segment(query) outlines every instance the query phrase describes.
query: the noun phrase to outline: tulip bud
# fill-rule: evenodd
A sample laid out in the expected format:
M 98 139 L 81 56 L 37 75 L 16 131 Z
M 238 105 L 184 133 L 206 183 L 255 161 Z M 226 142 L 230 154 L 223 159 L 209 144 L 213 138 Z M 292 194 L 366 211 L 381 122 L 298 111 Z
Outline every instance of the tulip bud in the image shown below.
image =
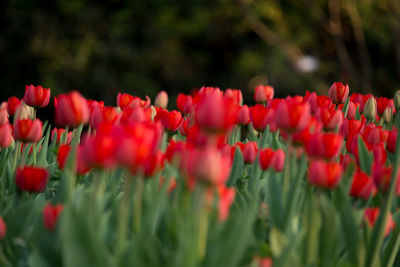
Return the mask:
M 0 219 L 0 240 L 3 239 L 6 234 L 6 229 L 7 229 L 6 225 L 3 220 L 1 216 Z
M 43 221 L 45 228 L 49 230 L 49 231 L 53 231 L 57 224 L 58 218 L 63 209 L 63 205 L 61 204 L 54 205 L 48 204 L 44 207 L 43 212 Z
M 261 85 L 256 86 L 254 92 L 254 100 L 259 103 L 265 103 L 269 100 L 273 99 L 274 93 L 274 89 L 272 86 L 266 85 L 265 86 L 260 84 Z
M 41 192 L 45 190 L 49 178 L 49 174 L 46 168 L 35 167 L 31 166 L 25 166 L 17 168 L 15 176 L 15 182 L 18 188 L 23 191 L 34 192 Z
M 397 141 L 398 130 L 394 128 L 389 133 L 387 141 L 386 148 L 390 153 L 394 154 L 395 152 Z
M 392 109 L 389 107 L 385 108 L 385 109 L 383 113 L 383 119 L 385 123 L 390 123 L 390 122 L 392 118 Z
M 15 112 L 14 117 L 14 122 L 19 119 L 30 119 L 28 118 L 34 119 L 34 110 L 32 107 L 28 106 L 24 103 L 21 100 L 21 104 L 19 104 Z
M 344 85 L 340 82 L 334 82 L 330 88 L 329 91 L 329 96 L 335 104 L 337 104 L 344 103 L 348 97 L 349 93 L 349 87 L 348 85 Z
M 75 90 L 67 95 L 60 95 L 58 98 L 57 104 L 55 108 L 55 115 L 56 123 L 61 126 L 67 126 L 76 127 L 82 124 L 86 124 L 89 120 L 89 109 L 87 101 L 82 95 Z
M 0 148 L 6 148 L 10 146 L 12 142 L 13 138 L 12 137 L 12 132 L 11 127 L 9 123 L 5 123 L 0 125 Z
M 160 91 L 157 95 L 155 100 L 155 104 L 154 104 L 156 107 L 167 108 L 168 104 L 168 94 L 164 91 Z
M 0 111 L 0 125 L 6 123 L 10 122 L 9 121 L 8 117 L 9 117 L 8 113 L 7 108 L 1 108 Z
M 266 170 L 272 167 L 275 171 L 275 172 L 279 172 L 283 170 L 285 158 L 285 154 L 283 150 L 279 149 L 275 151 L 270 148 L 266 148 L 266 149 L 261 150 L 259 156 L 259 163 L 262 170 Z
M 249 109 L 247 105 L 242 105 L 244 106 L 241 106 L 238 112 L 238 123 L 244 125 L 248 125 L 250 122 L 250 114 Z
M 258 147 L 256 142 L 249 142 L 245 144 L 244 143 L 243 148 L 241 148 L 243 154 L 244 162 L 248 164 L 250 164 L 254 162 L 256 158 L 257 154 Z
M 394 96 L 394 101 L 395 107 L 398 111 L 400 108 L 400 90 L 397 90 Z
M 390 182 L 391 182 L 392 172 L 392 167 L 387 167 L 380 163 L 375 163 L 373 164 L 372 169 L 372 177 L 375 184 L 378 189 L 382 192 L 386 193 L 389 188 Z M 396 195 L 400 195 L 400 185 L 399 181 L 400 175 L 400 170 L 398 170 L 398 171 L 394 178 L 396 179 L 396 185 L 395 193 Z
M 362 198 L 363 199 L 368 200 L 371 195 L 375 195 L 376 191 L 376 188 L 372 179 L 365 173 L 361 171 L 357 171 L 353 176 L 353 179 L 350 191 L 350 195 L 354 197 Z
M 14 116 L 15 113 L 17 109 L 21 102 L 21 100 L 16 97 L 9 97 L 8 100 L 7 109 L 10 116 Z
M 375 119 L 377 112 L 377 104 L 376 100 L 372 95 L 366 102 L 364 108 L 363 113 L 365 117 L 369 120 L 371 120 Z

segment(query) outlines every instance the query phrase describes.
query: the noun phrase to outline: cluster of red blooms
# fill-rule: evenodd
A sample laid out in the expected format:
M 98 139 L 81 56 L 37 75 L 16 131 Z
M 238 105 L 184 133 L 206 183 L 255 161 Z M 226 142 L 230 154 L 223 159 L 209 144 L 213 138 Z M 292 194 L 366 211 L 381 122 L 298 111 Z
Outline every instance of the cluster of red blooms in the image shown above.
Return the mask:
M 308 179 L 311 184 L 326 189 L 335 188 L 340 182 L 343 172 L 351 165 L 356 167 L 350 192 L 353 197 L 367 199 L 375 194 L 377 190 L 386 191 L 390 182 L 392 169 L 386 165 L 387 153 L 394 153 L 398 130 L 382 128 L 383 123 L 389 123 L 397 107 L 393 99 L 377 98 L 371 95 L 352 94 L 349 98 L 349 87 L 336 81 L 329 90 L 329 96 L 319 96 L 315 93 L 274 100 L 274 87 L 261 85 L 255 88 L 254 99 L 258 104 L 251 106 L 243 105 L 242 91 L 230 89 L 223 91 L 213 87 L 204 87 L 190 95 L 179 94 L 176 103 L 178 110 L 167 110 L 168 96 L 166 92 L 159 92 L 152 106 L 149 98 L 144 99 L 123 93 L 117 94 L 117 107 L 107 106 L 102 102 L 86 99 L 76 91 L 54 98 L 55 121 L 59 129 L 52 129 L 52 140 L 58 144 L 58 154 L 57 161 L 60 169 L 64 169 L 69 153 L 76 151 L 76 173 L 83 175 L 94 168 L 111 169 L 118 167 L 125 167 L 134 175 L 150 177 L 160 172 L 167 163 L 179 167 L 189 189 L 200 183 L 208 188 L 211 203 L 216 191 L 218 196 L 220 220 L 224 220 L 229 215 L 229 208 L 235 198 L 235 188 L 226 187 L 235 152 L 239 148 L 246 164 L 258 164 L 262 170 L 282 171 L 285 163 L 285 151 L 281 149 L 259 148 L 256 142 L 249 141 L 228 145 L 228 138 L 235 128 L 246 125 L 253 131 L 263 132 L 267 127 L 274 132 L 279 131 L 280 136 L 288 142 L 288 151 L 299 156 L 306 154 L 309 160 Z M 0 107 L 0 148 L 7 148 L 13 141 L 37 143 L 42 137 L 42 122 L 35 118 L 33 110 L 48 105 L 50 98 L 50 89 L 31 85 L 26 87 L 24 100 L 12 97 Z M 47 169 L 34 166 L 21 166 L 16 171 L 16 184 L 21 191 L 39 192 L 45 190 L 49 175 Z M 375 159 L 370 174 L 361 171 L 359 165 L 358 146 L 360 138 Z M 63 127 L 75 128 L 83 124 L 89 124 L 90 131 L 84 134 L 76 150 L 71 149 L 72 132 L 66 132 Z M 47 228 L 51 230 L 63 206 L 49 206 L 44 210 L 44 221 Z M 165 152 L 161 147 L 163 133 L 179 133 L 180 137 L 175 136 L 169 140 Z M 366 217 L 369 223 L 373 223 L 377 211 L 366 211 Z M 14 117 L 13 128 L 9 122 L 9 115 Z M 347 113 L 344 113 L 344 104 L 348 98 Z M 400 195 L 400 182 L 395 192 Z

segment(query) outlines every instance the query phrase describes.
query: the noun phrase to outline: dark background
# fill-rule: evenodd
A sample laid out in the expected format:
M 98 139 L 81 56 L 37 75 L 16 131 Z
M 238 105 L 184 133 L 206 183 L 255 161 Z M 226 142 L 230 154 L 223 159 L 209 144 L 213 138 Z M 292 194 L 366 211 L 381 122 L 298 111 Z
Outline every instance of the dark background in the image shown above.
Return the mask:
M 192 0 L 182 1 L 162 0 L 144 1 L 110 0 L 106 1 L 50 0 L 1 0 L 0 5 L 0 76 L 1 86 L 0 101 L 12 95 L 23 97 L 25 84 L 42 85 L 51 88 L 53 96 L 74 89 L 81 91 L 85 97 L 101 100 L 114 105 L 116 96 L 119 91 L 141 96 L 148 95 L 153 99 L 159 90 L 166 90 L 173 99 L 179 92 L 188 92 L 203 85 L 211 85 L 223 88 L 239 88 L 243 90 L 247 103 L 251 101 L 251 89 L 258 83 L 268 83 L 274 86 L 277 96 L 302 93 L 309 89 L 324 94 L 334 80 L 349 83 L 351 92 L 372 93 L 391 97 L 396 89 L 400 89 L 400 0 L 357 0 L 351 1 L 327 0 Z M 306 55 L 317 61 L 319 66 L 306 72 L 298 63 Z

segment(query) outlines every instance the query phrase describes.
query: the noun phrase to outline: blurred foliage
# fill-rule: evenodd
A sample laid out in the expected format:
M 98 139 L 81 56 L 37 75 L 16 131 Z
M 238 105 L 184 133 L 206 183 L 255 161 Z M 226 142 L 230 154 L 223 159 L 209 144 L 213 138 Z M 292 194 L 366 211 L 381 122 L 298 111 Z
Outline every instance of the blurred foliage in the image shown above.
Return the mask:
M 106 100 L 107 104 L 114 104 L 117 92 L 122 91 L 141 96 L 148 95 L 153 98 L 159 90 L 165 90 L 172 96 L 205 85 L 214 85 L 223 88 L 242 88 L 247 99 L 251 98 L 251 90 L 256 83 L 269 83 L 275 87 L 277 96 L 299 93 L 309 90 L 324 92 L 333 81 L 344 81 L 349 83 L 352 91 L 367 92 L 389 96 L 400 86 L 400 2 L 396 0 L 311 1 L 307 0 L 193 0 L 180 1 L 154 0 L 143 1 L 113 0 L 104 1 L 84 0 L 2 0 L 0 4 L 0 79 L 2 83 L 0 98 L 4 99 L 12 94 L 22 97 L 25 84 L 39 84 L 52 89 L 53 95 L 73 89 L 80 90 L 87 97 Z M 318 66 L 314 72 L 303 72 L 298 62 L 306 55 L 318 60 Z

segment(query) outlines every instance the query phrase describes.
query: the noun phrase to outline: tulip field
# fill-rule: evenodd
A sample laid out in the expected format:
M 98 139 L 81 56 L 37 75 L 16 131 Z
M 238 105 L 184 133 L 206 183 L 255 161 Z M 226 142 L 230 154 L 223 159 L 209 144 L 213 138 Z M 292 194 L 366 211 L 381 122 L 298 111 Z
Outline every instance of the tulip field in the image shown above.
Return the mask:
M 51 97 L 51 90 L 41 86 L 27 85 L 23 96 L 11 96 L 0 105 L 0 266 L 107 266 L 217 266 L 238 266 L 261 267 L 274 266 L 369 267 L 400 266 L 400 173 L 399 164 L 400 90 L 391 99 L 352 93 L 348 85 L 335 81 L 325 96 L 313 92 L 284 98 L 274 98 L 274 87 L 261 84 L 254 88 L 254 105 L 244 105 L 241 90 L 204 87 L 189 94 L 179 94 L 175 103 L 168 103 L 168 94 L 162 90 L 153 100 L 119 92 L 114 106 L 106 106 L 103 101 L 86 99 L 77 91 Z M 37 118 L 37 110 L 54 104 L 54 123 Z M 176 105 L 177 110 L 167 109 Z

